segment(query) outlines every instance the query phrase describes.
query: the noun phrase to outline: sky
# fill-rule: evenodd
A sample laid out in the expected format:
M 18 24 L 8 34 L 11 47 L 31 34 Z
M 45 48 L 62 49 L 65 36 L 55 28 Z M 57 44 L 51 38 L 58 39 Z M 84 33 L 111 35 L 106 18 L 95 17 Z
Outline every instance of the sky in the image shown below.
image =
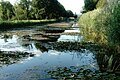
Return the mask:
M 83 5 L 84 7 L 84 0 L 58 0 L 65 8 L 67 10 L 72 10 L 74 12 L 72 13 L 80 14 L 80 10 L 81 12 Z M 9 1 L 13 4 L 17 1 L 19 0 L 7 0 L 5 1 Z
M 84 0 L 58 0 L 65 8 L 67 10 L 72 10 L 74 12 L 72 13 L 80 14 L 80 10 L 81 12 L 83 5 L 84 7 Z

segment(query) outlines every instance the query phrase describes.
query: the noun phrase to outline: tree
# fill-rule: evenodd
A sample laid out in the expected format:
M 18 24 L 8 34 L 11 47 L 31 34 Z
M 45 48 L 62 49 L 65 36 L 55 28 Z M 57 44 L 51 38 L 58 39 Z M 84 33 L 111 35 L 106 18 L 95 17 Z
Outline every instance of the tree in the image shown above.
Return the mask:
M 12 19 L 12 18 L 14 15 L 14 10 L 13 12 L 14 9 L 12 4 L 8 1 L 1 1 L 0 4 L 1 10 L 0 8 L 1 12 L 1 19 L 4 20 L 8 20 Z
M 0 18 L 3 20 L 7 20 L 14 19 L 21 20 L 36 19 L 47 19 L 45 18 L 50 19 L 54 18 L 58 19 L 60 17 L 66 16 L 67 13 L 63 5 L 62 5 L 56 0 L 21 0 L 13 6 L 9 1 L 7 1 L 1 0 L 0 3 L 1 4 L 0 7 Z
M 25 14 L 26 14 L 26 18 L 28 19 L 29 18 L 30 8 L 31 1 L 29 0 L 20 0 L 20 3 L 18 5 L 23 9 Z
M 71 10 L 67 10 L 67 17 L 73 17 L 74 15 L 72 11 Z
M 14 9 L 15 15 L 15 19 L 20 20 L 27 19 L 25 10 L 21 8 L 22 7 L 18 4 L 15 4 L 14 7 L 15 11 Z
M 30 15 L 31 5 L 31 1 L 29 0 L 20 0 L 20 2 L 14 5 L 15 13 L 16 17 L 14 17 L 18 19 L 16 20 L 24 20 L 22 19 L 26 20 L 30 19 Z
M 31 14 L 32 18 L 37 19 L 42 19 L 44 14 L 45 14 L 45 9 L 42 3 L 44 2 L 41 0 L 32 0 L 31 7 L 32 7 L 31 10 L 32 13 Z
M 51 7 L 49 7 L 50 10 L 52 14 L 55 14 L 51 17 L 56 18 L 62 17 L 66 16 L 67 12 L 62 4 L 60 4 L 57 0 L 53 0 L 53 2 L 51 2 Z
M 58 17 L 63 16 L 63 13 L 64 15 L 66 11 L 62 5 L 56 0 L 32 0 L 32 7 L 35 13 L 35 17 L 37 18 L 41 17 L 40 16 L 42 16 L 42 18 L 60 18 Z M 38 17 L 38 16 L 39 16 L 39 17 Z
M 96 9 L 97 2 L 100 0 L 84 0 L 85 5 L 84 8 L 84 12 L 86 12 Z
M 2 20 L 2 7 L 0 3 L 0 20 Z

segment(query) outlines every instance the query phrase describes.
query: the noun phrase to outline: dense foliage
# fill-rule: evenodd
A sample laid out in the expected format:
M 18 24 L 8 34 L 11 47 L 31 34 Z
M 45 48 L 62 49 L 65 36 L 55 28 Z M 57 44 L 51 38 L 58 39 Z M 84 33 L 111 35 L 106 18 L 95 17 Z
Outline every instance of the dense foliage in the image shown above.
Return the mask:
M 63 80 L 119 80 L 120 78 L 119 76 L 113 73 L 108 73 L 106 72 L 102 73 L 99 71 L 95 71 L 95 72 L 89 69 L 85 69 L 73 66 L 70 66 L 70 68 L 64 67 L 65 68 L 60 67 L 51 71 L 48 72 L 48 73 L 51 77 L 52 79 Z
M 97 4 L 96 3 L 97 8 L 96 6 L 97 9 L 93 10 L 83 14 L 80 19 L 79 22 L 82 33 L 85 37 L 85 40 L 92 42 L 101 43 L 106 43 L 104 44 L 108 43 L 110 44 L 119 45 L 120 43 L 120 36 L 119 38 L 120 32 L 120 19 L 119 21 L 120 17 L 120 8 L 119 10 L 120 4 L 118 0 L 113 1 L 113 0 L 106 1 L 108 0 L 99 0 Z
M 96 9 L 96 5 L 99 0 L 84 0 L 84 2 L 85 4 L 83 13 L 86 12 Z
M 119 59 L 120 51 L 120 8 L 119 10 L 120 5 L 120 1 L 118 0 L 99 0 L 97 4 L 96 5 L 96 9 L 87 12 L 83 14 L 82 15 L 79 20 L 79 23 L 82 35 L 84 36 L 84 40 L 87 41 L 95 43 L 104 45 L 103 44 L 107 47 L 104 47 L 104 49 L 95 50 L 97 54 L 97 60 L 101 71 L 110 72 L 116 73 L 120 71 L 120 62 L 119 64 L 120 57 Z M 107 50 L 104 50 L 105 49 Z
M 1 0 L 0 3 L 0 20 L 27 20 L 34 19 L 32 20 L 48 19 L 57 19 L 61 17 L 67 17 L 67 15 L 72 16 L 73 16 L 73 15 L 72 11 L 66 11 L 63 5 L 62 5 L 56 0 L 21 0 L 17 3 L 13 5 L 8 1 Z
M 108 0 L 84 0 L 85 5 L 84 5 L 82 14 L 83 13 L 85 13 L 89 11 L 95 10 L 95 9 L 104 7 L 107 1 Z
M 6 20 L 10 20 L 15 14 L 14 13 L 12 4 L 10 2 L 6 1 L 8 2 L 5 2 L 4 1 L 0 3 L 1 4 L 0 7 L 0 19 Z
M 120 6 L 120 1 L 119 0 L 115 0 L 115 1 L 110 0 L 109 4 L 106 9 L 107 13 L 109 11 L 110 12 L 110 16 L 107 18 L 106 23 L 106 24 L 108 27 L 107 31 L 109 31 L 107 33 L 109 42 L 113 44 L 115 44 L 120 45 L 120 8 L 119 10 Z

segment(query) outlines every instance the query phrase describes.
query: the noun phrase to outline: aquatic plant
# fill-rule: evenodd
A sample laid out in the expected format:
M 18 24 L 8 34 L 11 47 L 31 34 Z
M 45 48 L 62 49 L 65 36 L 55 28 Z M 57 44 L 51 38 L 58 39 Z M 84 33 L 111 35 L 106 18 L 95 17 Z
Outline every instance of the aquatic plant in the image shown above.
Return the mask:
M 51 77 L 52 79 L 63 80 L 68 80 L 66 79 L 71 80 L 119 80 L 120 78 L 120 76 L 117 75 L 113 73 L 109 73 L 105 72 L 103 73 L 99 71 L 93 71 L 89 69 L 84 69 L 79 67 L 71 66 L 70 68 L 64 67 L 60 67 L 56 69 L 49 71 L 48 72 L 48 73 Z
M 28 57 L 33 57 L 34 55 L 35 54 L 24 52 L 18 52 L 8 51 L 10 52 L 4 51 L 0 51 L 0 64 L 1 66 L 13 64 L 18 62 Z
M 120 58 L 118 57 L 120 57 L 119 52 L 112 46 L 104 45 L 100 47 L 99 50 L 95 51 L 97 60 L 98 63 L 101 71 L 104 72 L 119 72 L 120 70 L 120 61 L 119 63 Z

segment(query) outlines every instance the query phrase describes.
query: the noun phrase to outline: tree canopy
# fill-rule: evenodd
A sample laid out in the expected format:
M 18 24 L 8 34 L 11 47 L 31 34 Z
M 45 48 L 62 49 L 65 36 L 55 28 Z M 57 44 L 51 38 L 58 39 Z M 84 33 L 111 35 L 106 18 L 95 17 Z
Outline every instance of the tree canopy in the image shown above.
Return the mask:
M 0 18 L 2 18 L 4 20 L 9 20 L 14 16 L 14 12 L 13 9 L 14 11 L 13 6 L 9 1 L 4 2 L 3 0 L 1 3 L 0 1 L 0 13 L 1 11 Z
M 56 0 L 21 0 L 17 3 L 14 5 L 13 5 L 8 1 L 1 0 L 0 3 L 0 20 L 25 20 L 32 19 L 36 20 L 41 19 L 53 19 L 51 18 L 57 19 L 61 17 L 67 17 L 67 15 L 73 15 L 72 11 L 66 11 L 63 5 L 61 4 Z
M 84 12 L 86 12 L 96 9 L 97 2 L 100 0 L 84 0 L 85 5 L 84 8 Z

